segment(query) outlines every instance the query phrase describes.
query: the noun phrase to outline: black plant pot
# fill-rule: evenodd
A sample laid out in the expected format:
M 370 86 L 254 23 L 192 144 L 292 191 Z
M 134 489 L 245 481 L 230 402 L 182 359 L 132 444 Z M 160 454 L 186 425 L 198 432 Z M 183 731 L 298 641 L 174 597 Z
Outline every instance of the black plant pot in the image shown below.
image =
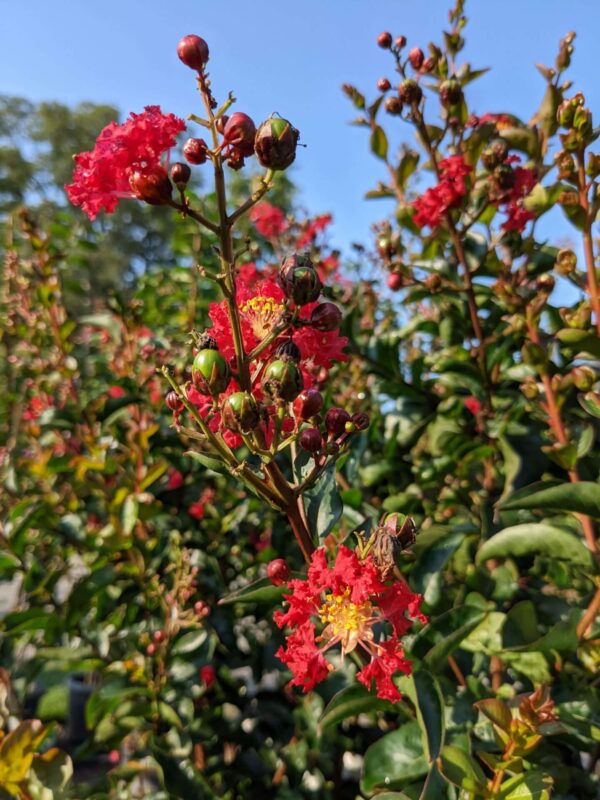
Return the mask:
M 69 700 L 68 733 L 68 739 L 70 743 L 75 744 L 81 743 L 88 737 L 89 733 L 86 725 L 85 712 L 87 702 L 95 687 L 89 674 L 77 673 L 70 676 L 68 680 Z

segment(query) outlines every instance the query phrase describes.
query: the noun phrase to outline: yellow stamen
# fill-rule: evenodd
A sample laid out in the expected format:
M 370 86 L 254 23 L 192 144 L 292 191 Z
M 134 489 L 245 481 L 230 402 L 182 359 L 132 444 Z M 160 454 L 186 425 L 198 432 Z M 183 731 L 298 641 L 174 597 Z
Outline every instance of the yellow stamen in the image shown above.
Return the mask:
M 264 296 L 257 296 L 245 302 L 240 308 L 242 313 L 250 324 L 253 332 L 257 339 L 261 340 L 267 336 L 278 323 L 284 310 L 284 306 L 276 302 L 273 298 Z
M 318 611 L 321 621 L 327 626 L 323 633 L 323 638 L 334 638 L 341 641 L 343 652 L 349 652 L 354 649 L 360 640 L 370 641 L 373 637 L 371 626 L 373 615 L 372 604 L 368 601 L 358 604 L 349 600 L 351 591 L 348 586 L 342 594 L 328 594 Z

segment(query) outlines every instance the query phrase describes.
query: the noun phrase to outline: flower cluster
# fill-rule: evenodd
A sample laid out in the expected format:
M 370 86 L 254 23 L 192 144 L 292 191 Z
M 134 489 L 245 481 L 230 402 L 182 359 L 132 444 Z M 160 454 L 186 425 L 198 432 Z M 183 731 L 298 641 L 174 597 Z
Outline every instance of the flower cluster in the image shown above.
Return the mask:
M 507 218 L 501 227 L 506 231 L 513 231 L 522 232 L 529 221 L 535 218 L 535 214 L 524 206 L 523 200 L 530 194 L 537 182 L 537 176 L 535 170 L 518 166 L 513 169 L 514 182 L 505 199 L 498 204 L 504 207 Z
M 287 222 L 284 212 L 276 206 L 264 201 L 255 206 L 251 211 L 249 215 L 250 220 L 254 225 L 258 233 L 268 239 L 278 238 L 287 228 Z
M 325 655 L 333 646 L 340 644 L 342 657 L 360 647 L 369 660 L 356 677 L 369 689 L 374 682 L 378 697 L 396 702 L 402 697 L 392 678 L 400 673 L 410 674 L 411 662 L 405 658 L 401 639 L 411 627 L 414 619 L 425 623 L 426 619 L 419 610 L 421 597 L 413 593 L 405 583 L 396 582 L 389 584 L 383 581 L 379 570 L 369 555 L 362 561 L 355 551 L 340 545 L 332 568 L 328 566 L 324 547 L 313 552 L 306 579 L 291 579 L 288 585 L 290 593 L 284 596 L 289 606 L 288 610 L 276 612 L 274 619 L 279 627 L 289 626 L 293 631 L 287 638 L 286 646 L 279 649 L 277 655 L 294 674 L 291 683 L 309 691 L 335 668 Z M 375 627 L 383 623 L 389 628 L 389 637 L 376 639 Z
M 426 190 L 422 197 L 418 198 L 414 203 L 415 212 L 413 218 L 414 223 L 420 227 L 429 226 L 433 229 L 437 228 L 443 220 L 445 215 L 449 210 L 458 206 L 467 192 L 466 178 L 472 172 L 472 167 L 468 165 L 462 155 L 456 155 L 440 161 L 438 166 L 439 176 L 439 181 L 437 185 Z
M 81 207 L 92 221 L 101 210 L 112 213 L 121 198 L 135 196 L 131 183 L 135 175 L 154 176 L 163 169 L 161 162 L 162 155 L 175 145 L 177 134 L 186 129 L 185 122 L 172 114 L 163 114 L 159 106 L 147 106 L 142 114 L 131 113 L 130 118 L 120 125 L 113 121 L 102 130 L 92 151 L 82 152 L 75 156 L 76 165 L 73 176 L 73 182 L 65 187 L 69 199 L 73 204 Z

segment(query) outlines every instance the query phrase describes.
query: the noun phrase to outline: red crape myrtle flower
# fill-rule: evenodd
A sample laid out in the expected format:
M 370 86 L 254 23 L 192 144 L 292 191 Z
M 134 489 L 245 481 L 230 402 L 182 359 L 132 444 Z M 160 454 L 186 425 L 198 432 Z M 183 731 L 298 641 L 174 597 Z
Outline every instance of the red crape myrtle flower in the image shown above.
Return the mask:
M 184 121 L 172 114 L 163 114 L 159 106 L 147 106 L 142 114 L 131 113 L 130 118 L 120 125 L 112 121 L 101 132 L 92 151 L 83 152 L 75 156 L 76 166 L 73 175 L 73 182 L 65 187 L 69 200 L 75 205 L 80 206 L 93 221 L 101 210 L 112 213 L 121 198 L 135 196 L 130 186 L 130 178 L 135 171 L 145 175 L 155 174 L 163 153 L 176 144 L 176 135 L 187 128 Z
M 313 553 L 306 580 L 293 578 L 288 585 L 291 593 L 284 596 L 290 608 L 275 613 L 274 620 L 279 627 L 289 626 L 292 630 L 284 647 L 280 647 L 276 654 L 293 673 L 292 685 L 300 685 L 307 693 L 335 668 L 324 654 L 339 642 L 343 656 L 360 646 L 369 657 L 369 662 L 357 673 L 357 678 L 369 689 L 374 681 L 378 697 L 396 702 L 402 698 L 392 678 L 399 673 L 410 674 L 411 662 L 405 658 L 401 639 L 411 627 L 414 619 L 427 622 L 419 610 L 422 598 L 410 591 L 406 584 L 398 582 L 390 584 L 382 581 L 380 572 L 369 555 L 362 561 L 353 550 L 340 545 L 333 567 L 328 566 L 324 547 Z M 374 626 L 387 622 L 388 638 L 376 640 Z
M 259 234 L 268 239 L 273 239 L 279 237 L 288 227 L 284 212 L 279 208 L 267 202 L 262 202 L 255 206 L 251 211 L 249 217 Z
M 465 179 L 472 171 L 472 167 L 466 163 L 463 155 L 456 155 L 440 161 L 438 166 L 440 179 L 437 185 L 426 190 L 424 194 L 414 202 L 415 213 L 412 220 L 420 227 L 429 226 L 433 229 L 438 227 L 449 210 L 458 206 L 467 192 L 467 185 Z
M 529 221 L 535 219 L 535 214 L 527 209 L 522 201 L 530 194 L 537 182 L 537 175 L 536 170 L 518 166 L 513 169 L 514 182 L 507 194 L 498 204 L 499 207 L 503 206 L 508 218 L 501 226 L 503 230 L 522 232 Z M 510 156 L 505 163 L 518 163 L 520 160 L 518 156 Z

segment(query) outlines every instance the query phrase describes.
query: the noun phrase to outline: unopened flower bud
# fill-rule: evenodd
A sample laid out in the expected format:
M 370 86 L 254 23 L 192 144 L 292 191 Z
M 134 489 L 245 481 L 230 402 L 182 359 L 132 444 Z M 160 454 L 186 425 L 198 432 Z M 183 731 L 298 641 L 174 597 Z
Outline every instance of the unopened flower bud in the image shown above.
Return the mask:
M 207 150 L 208 148 L 205 140 L 197 138 L 190 138 L 185 143 L 182 150 L 184 157 L 189 163 L 197 165 L 205 163 L 207 159 Z
M 290 578 L 290 570 L 284 559 L 280 558 L 270 561 L 267 567 L 267 576 L 268 578 L 274 586 L 280 586 L 288 582 Z
M 571 372 L 575 386 L 578 390 L 586 392 L 591 391 L 597 379 L 595 371 L 590 367 L 586 365 L 582 365 L 574 368 Z
M 301 448 L 309 453 L 314 454 L 321 450 L 323 446 L 323 441 L 322 436 L 319 430 L 315 428 L 309 428 L 301 431 L 298 441 Z
M 200 600 L 200 601 L 195 602 L 194 607 L 194 611 L 197 616 L 203 618 L 207 617 L 210 613 L 210 608 L 206 602 Z
M 234 147 L 239 155 L 243 157 L 251 156 L 254 151 L 254 144 L 256 133 L 256 129 L 254 123 L 250 117 L 244 113 L 240 112 L 236 112 L 228 118 L 223 130 L 224 144 Z
M 151 643 L 147 646 L 146 651 L 147 655 L 152 656 L 155 654 L 156 650 L 156 645 L 153 643 Z
M 297 398 L 303 387 L 303 380 L 301 371 L 298 367 L 292 360 L 279 358 L 269 363 L 264 372 L 261 383 L 262 388 L 266 396 L 274 401 L 281 400 L 290 402 Z
M 568 100 L 564 100 L 559 106 L 557 112 L 557 120 L 560 125 L 565 128 L 569 128 L 572 126 L 576 105 L 575 107 L 570 99 Z
M 406 79 L 399 85 L 398 90 L 399 97 L 402 103 L 409 105 L 418 105 L 422 97 L 422 89 L 416 81 L 411 79 Z
M 212 688 L 212 687 L 216 682 L 217 678 L 215 668 L 211 665 L 206 665 L 201 667 L 199 671 L 199 677 L 201 682 L 207 690 Z
M 197 390 L 204 394 L 208 394 L 215 396 L 224 392 L 229 384 L 231 376 L 230 368 L 226 359 L 218 350 L 212 349 L 202 349 L 197 354 L 194 360 L 192 368 L 192 380 Z
M 400 273 L 394 272 L 388 276 L 387 280 L 387 284 L 390 289 L 395 292 L 399 290 L 403 287 L 404 283 L 403 277 Z
M 276 354 L 278 357 L 298 363 L 301 359 L 301 352 L 299 347 L 290 339 L 278 345 L 276 349 Z
M 404 35 L 400 35 L 394 40 L 394 44 L 395 48 L 400 49 L 404 48 L 406 46 L 407 40 L 405 36 Z
M 442 281 L 441 276 L 437 273 L 430 273 L 426 278 L 424 282 L 426 288 L 432 292 L 437 291 L 441 287 Z
M 209 59 L 209 49 L 206 41 L 196 35 L 185 35 L 179 42 L 177 46 L 177 54 L 181 61 L 188 67 L 197 71 L 202 71 Z
M 309 322 L 310 326 L 321 332 L 331 332 L 339 329 L 342 318 L 342 314 L 340 310 L 334 303 L 329 302 L 319 303 L 312 311 Z
M 295 254 L 283 260 L 278 276 L 278 282 L 287 298 L 292 300 L 297 305 L 304 305 L 317 300 L 321 291 L 321 282 L 309 256 L 301 254 Z
M 364 412 L 357 412 L 352 415 L 351 420 L 354 425 L 356 429 L 360 431 L 365 430 L 369 427 L 370 423 L 369 415 Z
M 171 390 L 166 394 L 165 399 L 165 403 L 170 410 L 176 413 L 182 412 L 184 405 L 175 391 Z
M 222 414 L 222 420 L 225 427 L 232 432 L 246 434 L 256 429 L 260 421 L 260 414 L 257 402 L 253 396 L 247 392 L 237 392 L 228 396 L 223 403 Z
M 384 49 L 390 49 L 392 45 L 392 37 L 391 33 L 387 32 L 383 32 L 378 35 L 377 42 L 378 46 Z
M 592 153 L 588 153 L 588 162 L 586 166 L 586 174 L 594 179 L 600 175 L 600 155 Z
M 557 165 L 559 179 L 570 179 L 574 174 L 576 169 L 574 160 L 571 154 L 565 151 L 561 151 L 555 155 L 555 161 Z
M 151 205 L 166 205 L 171 202 L 172 194 L 172 185 L 166 171 L 163 167 L 158 166 L 150 173 L 134 172 L 131 176 L 129 182 L 134 195 L 139 199 Z
M 191 176 L 191 170 L 189 166 L 181 162 L 176 162 L 171 166 L 170 173 L 171 179 L 178 189 L 182 191 L 184 190 Z
M 217 130 L 220 134 L 223 134 L 226 125 L 229 119 L 228 115 L 224 114 L 215 120 L 215 126 Z
M 487 170 L 492 171 L 506 160 L 508 153 L 508 145 L 503 139 L 496 139 L 482 152 L 481 159 Z
M 154 632 L 153 637 L 155 643 L 159 644 L 163 642 L 165 638 L 165 633 L 161 630 L 159 630 Z
M 328 410 L 325 416 L 325 426 L 328 432 L 332 437 L 336 437 L 344 433 L 345 429 L 346 423 L 351 421 L 351 417 L 344 409 L 337 407 L 333 407 Z
M 275 170 L 285 170 L 294 161 L 300 132 L 287 120 L 279 117 L 271 117 L 259 126 L 255 139 L 255 152 L 259 161 L 264 167 Z
M 528 400 L 532 400 L 536 399 L 539 395 L 540 391 L 537 382 L 533 378 L 529 377 L 519 386 L 523 394 Z
M 386 78 L 380 78 L 377 83 L 377 87 L 379 91 L 384 92 L 388 91 L 391 87 L 391 85 L 390 81 Z
M 439 90 L 441 103 L 446 108 L 454 106 L 460 103 L 463 97 L 462 88 L 458 80 L 451 79 L 442 83 Z
M 420 48 L 416 47 L 409 51 L 408 55 L 408 59 L 412 67 L 415 71 L 419 71 L 424 61 L 424 53 Z
M 437 59 L 433 56 L 429 56 L 422 64 L 421 71 L 425 73 L 430 73 L 434 71 L 436 67 L 437 63 Z
M 584 136 L 588 135 L 593 131 L 592 115 L 588 108 L 582 107 L 578 107 L 575 111 L 573 119 L 573 126 L 578 132 Z
M 393 116 L 399 116 L 402 112 L 403 106 L 402 102 L 398 96 L 394 95 L 386 98 L 384 105 L 386 112 Z
M 293 409 L 295 417 L 300 420 L 305 421 L 313 417 L 318 414 L 323 406 L 323 397 L 316 389 L 310 388 L 300 393 L 293 403 Z
M 577 256 L 571 249 L 561 249 L 558 253 L 555 264 L 555 271 L 560 275 L 564 277 L 571 275 L 575 271 L 577 263 Z

